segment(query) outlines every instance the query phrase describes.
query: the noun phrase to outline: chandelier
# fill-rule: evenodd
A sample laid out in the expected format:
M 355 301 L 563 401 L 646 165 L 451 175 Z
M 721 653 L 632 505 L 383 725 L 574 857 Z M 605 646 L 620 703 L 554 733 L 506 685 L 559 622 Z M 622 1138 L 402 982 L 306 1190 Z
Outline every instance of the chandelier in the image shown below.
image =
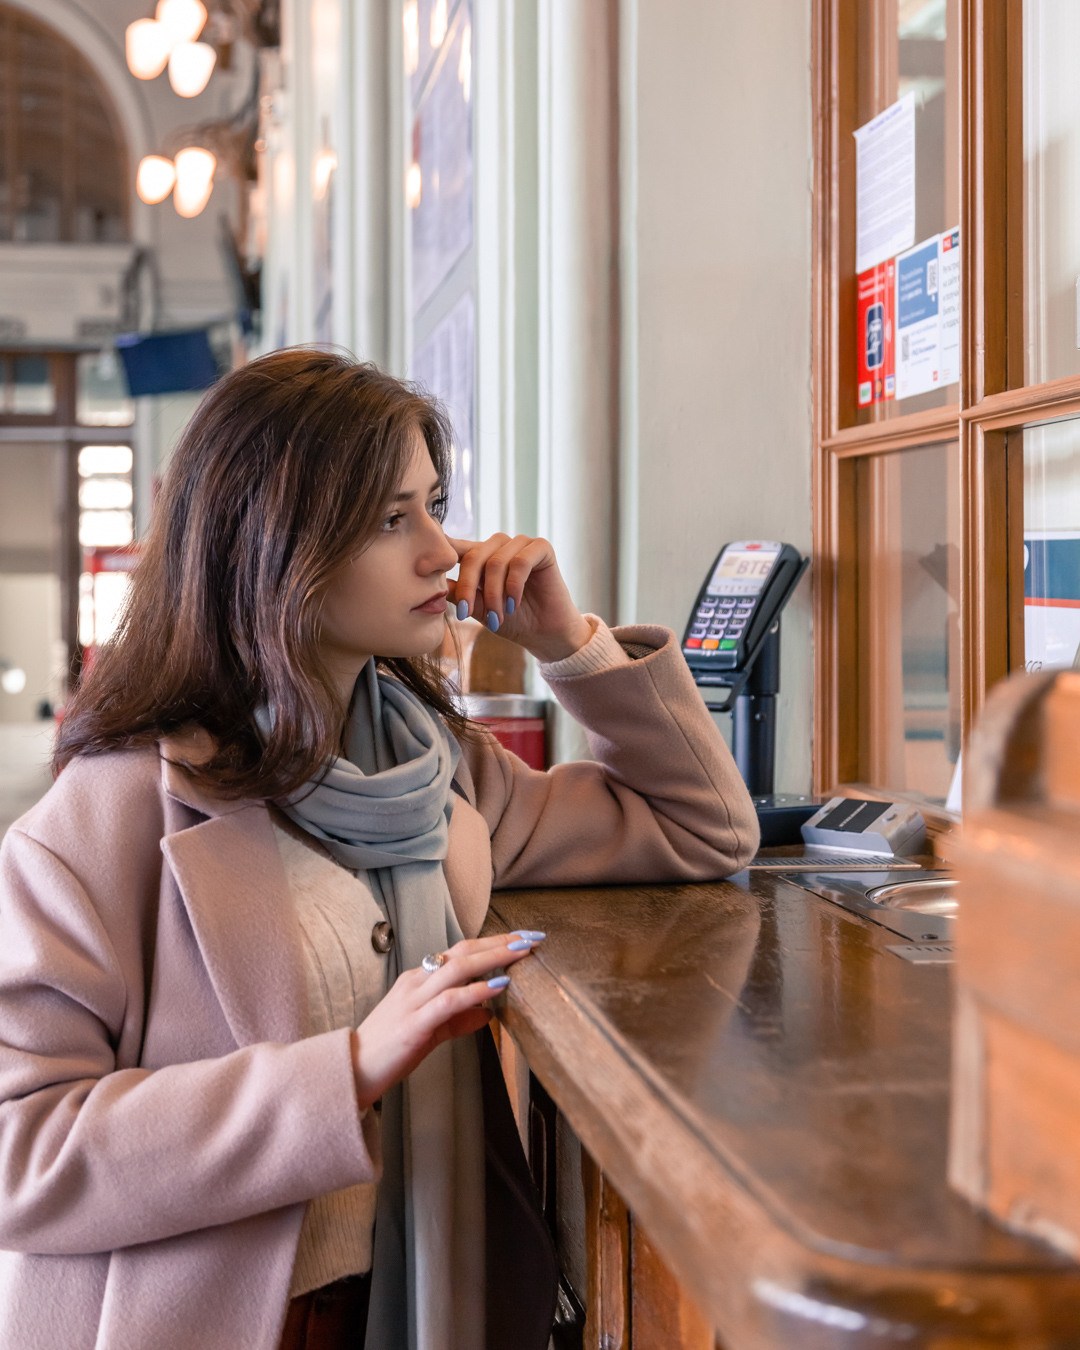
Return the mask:
M 201 0 L 158 0 L 153 18 L 138 19 L 126 28 L 125 45 L 128 68 L 137 79 L 155 79 L 167 66 L 170 85 L 180 97 L 191 98 L 203 92 L 221 56 L 223 67 L 231 63 L 232 44 L 240 35 L 257 50 L 278 44 L 278 0 L 213 0 L 212 14 Z M 169 140 L 177 147 L 173 155 L 149 154 L 140 161 L 136 176 L 136 194 L 147 204 L 161 203 L 171 194 L 174 207 L 183 218 L 199 216 L 213 193 L 215 174 L 221 161 L 240 182 L 254 177 L 252 157 L 256 117 L 259 67 L 255 60 L 251 90 L 243 105 L 230 116 L 173 132 Z

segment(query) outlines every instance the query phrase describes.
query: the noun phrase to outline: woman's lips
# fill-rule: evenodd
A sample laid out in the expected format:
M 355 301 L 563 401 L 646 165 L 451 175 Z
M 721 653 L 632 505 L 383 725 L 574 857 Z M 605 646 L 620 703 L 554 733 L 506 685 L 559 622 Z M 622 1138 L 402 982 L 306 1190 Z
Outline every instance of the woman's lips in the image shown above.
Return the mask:
M 444 612 L 447 599 L 447 592 L 442 592 L 426 601 L 420 605 L 414 607 L 413 612 L 428 614 L 441 614 Z

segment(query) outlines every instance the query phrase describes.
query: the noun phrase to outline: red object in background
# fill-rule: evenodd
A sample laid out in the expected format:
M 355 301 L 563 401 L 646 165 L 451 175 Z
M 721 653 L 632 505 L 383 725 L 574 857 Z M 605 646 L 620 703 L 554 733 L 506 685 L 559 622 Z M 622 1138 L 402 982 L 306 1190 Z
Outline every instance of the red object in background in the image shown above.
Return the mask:
M 890 259 L 857 275 L 857 403 L 861 407 L 895 398 L 895 259 Z
M 472 720 L 487 726 L 502 745 L 517 755 L 530 767 L 544 771 L 548 765 L 546 723 L 547 701 L 516 694 L 468 694 L 463 697 L 465 714 Z

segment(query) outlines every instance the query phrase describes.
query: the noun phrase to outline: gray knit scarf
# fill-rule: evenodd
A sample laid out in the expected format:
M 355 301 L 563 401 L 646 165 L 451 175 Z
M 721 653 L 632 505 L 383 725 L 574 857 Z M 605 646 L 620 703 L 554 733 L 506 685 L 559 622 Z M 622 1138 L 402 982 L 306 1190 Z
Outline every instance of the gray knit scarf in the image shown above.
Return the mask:
M 472 1037 L 444 1042 L 383 1099 L 381 1118 L 383 1173 L 378 1189 L 367 1350 L 484 1350 L 484 1190 L 482 1110 L 477 1058 Z M 400 971 L 419 965 L 424 955 L 441 951 L 462 938 L 443 872 L 453 800 L 451 781 L 461 750 L 438 716 L 402 683 L 378 672 L 370 659 L 357 681 L 346 739 L 347 757 L 335 759 L 325 774 L 281 806 L 294 821 L 321 841 L 347 869 L 364 872 L 394 931 L 387 988 Z

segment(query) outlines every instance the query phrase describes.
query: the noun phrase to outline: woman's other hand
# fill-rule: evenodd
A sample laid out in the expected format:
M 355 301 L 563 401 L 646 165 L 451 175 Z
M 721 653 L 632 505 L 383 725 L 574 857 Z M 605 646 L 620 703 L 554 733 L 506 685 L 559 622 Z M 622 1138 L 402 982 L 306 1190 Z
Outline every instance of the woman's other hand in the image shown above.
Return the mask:
M 573 654 L 591 638 L 592 628 L 575 605 L 559 569 L 552 545 L 546 539 L 520 535 L 496 534 L 481 542 L 450 538 L 459 558 L 458 579 L 449 581 L 450 599 L 456 606 L 459 620 L 472 615 L 490 628 L 522 646 L 540 661 L 552 662 Z
M 352 1035 L 352 1058 L 358 1105 L 364 1111 L 396 1083 L 402 1080 L 439 1044 L 454 1037 L 471 1034 L 486 1025 L 492 1013 L 486 1002 L 504 989 L 510 977 L 494 974 L 526 956 L 544 936 L 541 932 L 520 932 L 462 941 L 447 950 L 445 963 L 431 974 L 418 967 L 404 971 Z

